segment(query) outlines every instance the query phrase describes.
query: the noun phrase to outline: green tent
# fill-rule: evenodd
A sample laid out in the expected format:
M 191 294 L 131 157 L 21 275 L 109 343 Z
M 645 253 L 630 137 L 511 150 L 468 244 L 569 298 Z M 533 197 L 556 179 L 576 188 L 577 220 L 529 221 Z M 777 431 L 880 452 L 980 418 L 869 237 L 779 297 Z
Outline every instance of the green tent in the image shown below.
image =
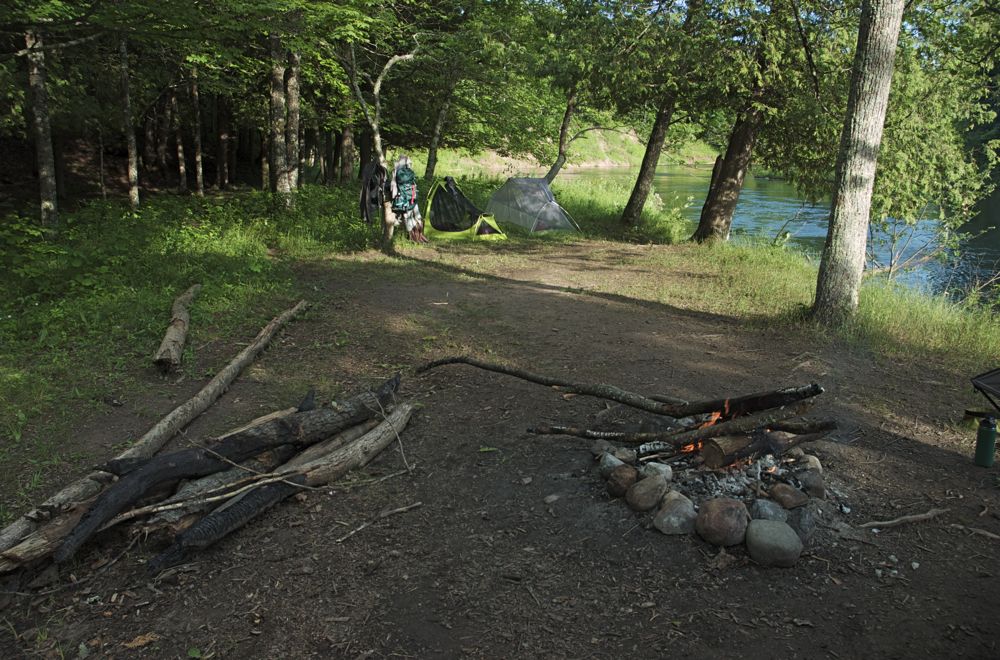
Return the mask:
M 496 223 L 492 216 L 485 213 L 473 204 L 460 190 L 452 177 L 445 177 L 444 181 L 436 181 L 431 188 L 428 197 L 424 234 L 430 239 L 491 240 L 506 240 L 506 236 Z

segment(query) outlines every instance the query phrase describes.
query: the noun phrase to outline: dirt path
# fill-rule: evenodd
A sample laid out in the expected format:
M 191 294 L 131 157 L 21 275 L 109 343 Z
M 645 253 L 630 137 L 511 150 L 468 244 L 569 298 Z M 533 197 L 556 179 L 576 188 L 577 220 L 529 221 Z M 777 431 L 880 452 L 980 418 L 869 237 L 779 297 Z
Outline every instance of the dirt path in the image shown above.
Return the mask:
M 794 332 L 754 327 L 730 318 L 586 291 L 608 277 L 635 277 L 623 255 L 568 245 L 530 267 L 495 268 L 490 278 L 442 264 L 436 250 L 415 250 L 395 264 L 365 257 L 302 267 L 300 287 L 317 305 L 188 432 L 192 438 L 292 402 L 311 382 L 329 395 L 350 391 L 402 368 L 404 396 L 423 404 L 404 436 L 405 460 L 413 471 L 372 486 L 322 493 L 282 505 L 189 564 L 153 580 L 141 564 L 157 550 L 154 541 L 140 542 L 110 569 L 97 568 L 124 547 L 119 536 L 93 546 L 39 594 L 10 597 L 0 635 L 0 657 L 77 655 L 82 649 L 99 657 L 505 657 L 680 657 L 719 658 L 999 657 L 992 628 L 1000 613 L 999 542 L 951 528 L 952 522 L 1000 534 L 998 472 L 971 465 L 973 433 L 950 424 L 967 400 L 967 382 L 947 372 L 891 363 L 837 346 L 818 347 Z M 446 367 L 417 378 L 411 369 L 432 358 L 464 353 L 573 379 L 697 399 L 818 381 L 827 388 L 816 410 L 841 420 L 840 440 L 815 447 L 832 485 L 846 496 L 852 524 L 948 506 L 941 520 L 870 534 L 862 544 L 823 534 L 796 567 L 782 570 L 757 567 L 737 548 L 734 566 L 713 568 L 714 549 L 695 538 L 665 537 L 605 492 L 585 441 L 529 436 L 524 429 L 539 422 L 588 422 L 605 404 L 465 367 Z M 149 423 L 164 411 L 152 405 L 143 415 L 128 406 L 88 423 L 92 434 L 118 414 L 122 430 Z M 335 540 L 382 510 L 417 503 L 422 507 L 373 524 L 341 544 Z M 403 468 L 404 453 L 396 447 L 369 466 L 373 477 Z M 79 588 L 44 593 L 70 580 L 70 573 L 91 579 Z

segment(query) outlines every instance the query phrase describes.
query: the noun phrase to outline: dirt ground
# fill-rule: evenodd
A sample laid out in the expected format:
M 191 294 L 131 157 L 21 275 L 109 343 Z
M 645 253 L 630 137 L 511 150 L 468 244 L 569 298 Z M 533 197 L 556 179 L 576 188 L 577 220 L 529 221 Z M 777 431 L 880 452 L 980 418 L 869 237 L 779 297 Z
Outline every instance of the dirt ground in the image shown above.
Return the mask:
M 397 445 L 364 470 L 370 478 L 411 470 L 379 483 L 309 492 L 303 502 L 289 500 L 186 564 L 151 577 L 143 564 L 163 546 L 158 539 L 140 539 L 128 549 L 127 530 L 108 532 L 60 570 L 4 583 L 0 657 L 298 658 L 313 657 L 558 657 L 825 658 L 1000 657 L 992 627 L 1000 617 L 1000 542 L 952 525 L 1000 534 L 1000 471 L 973 466 L 974 431 L 955 424 L 970 399 L 967 377 L 872 355 L 781 329 L 590 291 L 602 279 L 634 276 L 622 255 L 571 244 L 549 252 L 547 260 L 481 278 L 470 256 L 467 270 L 443 265 L 435 248 L 408 250 L 399 267 L 366 257 L 301 267 L 298 284 L 314 306 L 188 430 L 180 445 L 296 402 L 309 382 L 327 396 L 349 393 L 402 370 L 402 397 L 422 404 Z M 818 381 L 825 387 L 814 414 L 838 418 L 841 430 L 813 448 L 838 496 L 827 504 L 851 525 L 947 507 L 941 518 L 844 539 L 824 528 L 793 569 L 762 569 L 738 546 L 728 566 L 716 561 L 718 550 L 694 537 L 666 537 L 606 493 L 585 440 L 528 435 L 526 429 L 541 422 L 587 424 L 607 404 L 464 366 L 447 366 L 419 376 L 412 370 L 429 359 L 464 353 L 572 380 L 698 400 Z M 90 447 L 91 465 L 113 454 L 108 437 L 135 437 L 202 384 L 163 380 L 150 371 L 143 377 L 150 391 L 82 420 L 76 442 Z M 336 541 L 383 510 L 419 503 L 418 508 L 377 521 L 341 543 Z M 208 350 L 232 356 L 241 339 Z

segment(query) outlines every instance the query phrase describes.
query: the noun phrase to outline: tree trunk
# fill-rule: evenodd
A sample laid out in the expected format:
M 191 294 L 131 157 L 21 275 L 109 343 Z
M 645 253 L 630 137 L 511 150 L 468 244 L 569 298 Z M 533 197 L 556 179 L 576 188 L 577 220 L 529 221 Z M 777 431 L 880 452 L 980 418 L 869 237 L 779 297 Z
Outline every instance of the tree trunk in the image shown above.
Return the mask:
M 156 111 L 154 105 L 142 119 L 143 138 L 142 143 L 142 158 L 141 165 L 147 178 L 152 180 L 157 161 L 156 146 Z
M 577 91 L 575 85 L 568 92 L 564 115 L 560 129 L 558 147 L 557 158 L 544 178 L 550 184 L 552 183 L 567 160 L 567 154 L 569 139 L 569 128 L 574 114 L 577 101 Z
M 197 69 L 193 68 L 191 72 L 190 97 L 193 113 L 194 124 L 193 128 L 194 146 L 195 180 L 195 190 L 197 196 L 204 196 L 203 162 L 202 131 L 201 111 L 199 95 L 198 76 Z
M 216 179 L 217 187 L 220 191 L 228 188 L 230 180 L 230 173 L 229 169 L 230 163 L 229 150 L 230 144 L 230 129 L 231 131 L 228 103 L 224 97 L 218 97 L 216 107 L 217 125 L 218 129 L 216 167 Z
M 341 144 L 341 133 L 332 131 L 325 131 L 325 140 L 324 144 L 325 152 L 325 175 L 324 182 L 327 186 L 331 186 L 337 181 L 339 174 L 339 160 Z
M 129 195 L 130 206 L 134 210 L 138 209 L 140 201 L 139 194 L 138 171 L 138 153 L 132 117 L 132 110 L 130 100 L 130 85 L 128 61 L 127 40 L 122 38 L 119 44 L 119 51 L 121 63 L 121 97 L 123 117 L 123 128 L 127 142 Z
M 424 177 L 428 181 L 433 180 L 435 173 L 438 156 L 438 152 L 440 140 L 450 107 L 452 98 L 458 80 L 452 82 L 448 89 L 448 93 L 439 111 L 434 127 L 430 143 Z
M 173 118 L 175 140 L 178 166 L 179 186 L 179 191 L 186 193 L 188 189 L 185 153 L 183 143 L 183 133 L 179 107 L 175 91 L 172 91 L 170 99 L 171 109 L 171 114 Z
M 268 134 L 260 131 L 260 151 L 261 173 L 261 190 L 269 190 L 273 188 L 271 181 L 271 176 L 269 160 L 269 153 Z
M 99 183 L 102 199 L 107 200 L 107 191 L 105 175 L 105 170 L 104 153 L 105 149 L 102 130 L 99 126 L 97 131 L 98 143 L 99 177 Z
M 272 34 L 269 38 L 271 60 L 272 58 L 270 97 L 270 175 L 273 182 L 272 190 L 287 197 L 291 191 L 291 181 L 288 175 L 288 153 L 286 141 L 286 127 L 287 107 L 285 91 L 285 68 L 286 56 L 278 36 Z
M 725 155 L 718 169 L 718 175 L 713 169 L 713 179 L 702 210 L 698 227 L 691 238 L 698 242 L 728 241 L 734 214 L 750 160 L 757 131 L 760 125 L 760 111 L 752 107 L 738 116 L 731 133 Z
M 288 120 L 285 126 L 285 146 L 288 150 L 288 187 L 292 190 L 299 190 L 299 161 L 301 157 L 301 145 L 299 137 L 299 64 L 301 59 L 297 53 L 288 53 L 288 67 L 286 71 L 285 92 L 288 108 Z
M 676 92 L 671 90 L 664 97 L 659 108 L 655 119 L 636 181 L 621 218 L 621 223 L 627 227 L 638 227 L 641 222 L 642 211 L 651 189 L 653 180 L 668 128 L 672 118 L 676 101 Z
M 164 98 L 158 103 L 159 109 L 157 114 L 156 131 L 156 156 L 159 170 L 165 178 L 168 174 L 169 170 L 168 161 L 168 148 L 170 137 L 170 128 L 172 123 L 171 108 L 169 98 Z
M 359 173 L 364 169 L 365 165 L 372 160 L 372 151 L 370 135 L 368 131 L 363 130 L 359 132 L 358 140 L 359 162 L 360 162 Z M 353 174 L 353 168 L 351 173 Z
M 350 182 L 354 180 L 354 171 L 355 151 L 353 130 L 350 123 L 343 128 L 340 143 L 340 169 L 339 182 Z
M 36 151 L 37 166 L 39 175 L 40 219 L 44 227 L 55 227 L 58 222 L 58 196 L 55 159 L 51 131 L 46 80 L 45 54 L 41 35 L 29 29 L 24 35 L 27 49 L 29 100 L 32 112 L 31 129 Z
M 847 320 L 857 308 L 859 288 L 864 268 L 866 239 L 878 152 L 880 147 L 893 71 L 896 47 L 904 8 L 904 0 L 864 0 L 846 116 L 841 139 L 829 230 L 820 265 L 816 296 L 812 312 L 815 319 L 826 325 L 838 325 Z

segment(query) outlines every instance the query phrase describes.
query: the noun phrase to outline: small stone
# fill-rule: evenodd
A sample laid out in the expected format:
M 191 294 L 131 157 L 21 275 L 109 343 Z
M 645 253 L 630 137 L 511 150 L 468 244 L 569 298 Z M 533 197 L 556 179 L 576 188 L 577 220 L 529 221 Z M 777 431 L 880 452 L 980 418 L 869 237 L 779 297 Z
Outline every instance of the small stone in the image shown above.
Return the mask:
M 629 465 L 622 464 L 617 467 L 610 473 L 607 483 L 607 489 L 610 494 L 615 497 L 622 497 L 636 483 L 638 476 L 637 470 Z
M 822 475 L 823 469 L 822 464 L 816 456 L 806 454 L 797 460 L 797 467 L 804 469 L 814 470 Z
M 880 569 L 875 569 L 875 574 L 877 578 L 881 578 L 883 575 L 883 571 Z
M 899 560 L 898 559 L 894 554 L 890 554 L 888 557 L 888 561 L 893 564 L 897 564 Z
M 622 461 L 609 453 L 605 453 L 602 457 L 599 464 L 599 468 L 601 475 L 604 479 L 608 479 L 612 471 L 618 467 L 625 465 Z
M 669 535 L 689 534 L 694 531 L 697 514 L 690 499 L 675 490 L 671 490 L 663 498 L 661 507 L 653 517 L 653 526 L 662 533 Z
M 803 450 L 799 447 L 793 447 L 785 453 L 788 457 L 793 458 L 797 460 L 801 458 L 805 455 Z
M 810 500 L 805 506 L 799 507 L 789 512 L 788 524 L 795 530 L 804 544 L 808 546 L 818 526 L 818 521 L 821 517 L 822 513 L 819 504 L 816 500 Z
M 650 462 L 643 466 L 640 472 L 642 478 L 660 475 L 667 481 L 671 481 L 673 476 L 672 468 L 668 465 L 662 463 Z
M 764 566 L 791 567 L 796 563 L 803 549 L 803 544 L 797 534 L 788 524 L 779 521 L 758 519 L 751 521 L 746 531 L 746 544 L 751 558 L 756 562 Z
M 520 481 L 521 485 L 526 485 L 530 484 L 533 480 L 533 478 L 529 476 L 527 477 L 523 477 Z
M 796 476 L 807 494 L 812 497 L 820 499 L 825 498 L 825 483 L 821 472 L 810 469 L 797 473 Z
M 750 508 L 750 514 L 752 519 L 759 519 L 786 522 L 788 518 L 788 513 L 784 508 L 774 501 L 766 499 L 757 499 L 752 504 Z
M 638 456 L 635 450 L 627 448 L 619 448 L 614 451 L 612 455 L 624 463 L 629 464 L 634 464 L 637 460 Z
M 608 441 L 602 439 L 598 439 L 591 446 L 590 451 L 595 458 L 600 458 L 603 454 L 608 453 L 613 454 L 617 447 Z
M 667 479 L 660 475 L 656 475 L 637 482 L 629 488 L 626 494 L 626 500 L 630 507 L 637 511 L 649 511 L 658 505 L 669 488 Z
M 560 499 L 560 495 L 556 494 L 550 494 L 543 499 L 544 504 L 549 505 L 553 504 Z
M 699 535 L 706 541 L 714 545 L 723 546 L 729 546 L 739 544 L 744 540 L 749 515 L 744 503 L 730 498 L 715 498 L 702 503 L 696 522 L 696 529 Z
M 915 562 L 915 561 L 911 563 L 911 566 L 912 570 L 917 570 L 920 566 L 919 562 Z
M 802 506 L 809 500 L 806 494 L 790 485 L 782 483 L 777 483 L 770 488 L 770 498 L 778 503 L 786 509 L 791 509 Z

